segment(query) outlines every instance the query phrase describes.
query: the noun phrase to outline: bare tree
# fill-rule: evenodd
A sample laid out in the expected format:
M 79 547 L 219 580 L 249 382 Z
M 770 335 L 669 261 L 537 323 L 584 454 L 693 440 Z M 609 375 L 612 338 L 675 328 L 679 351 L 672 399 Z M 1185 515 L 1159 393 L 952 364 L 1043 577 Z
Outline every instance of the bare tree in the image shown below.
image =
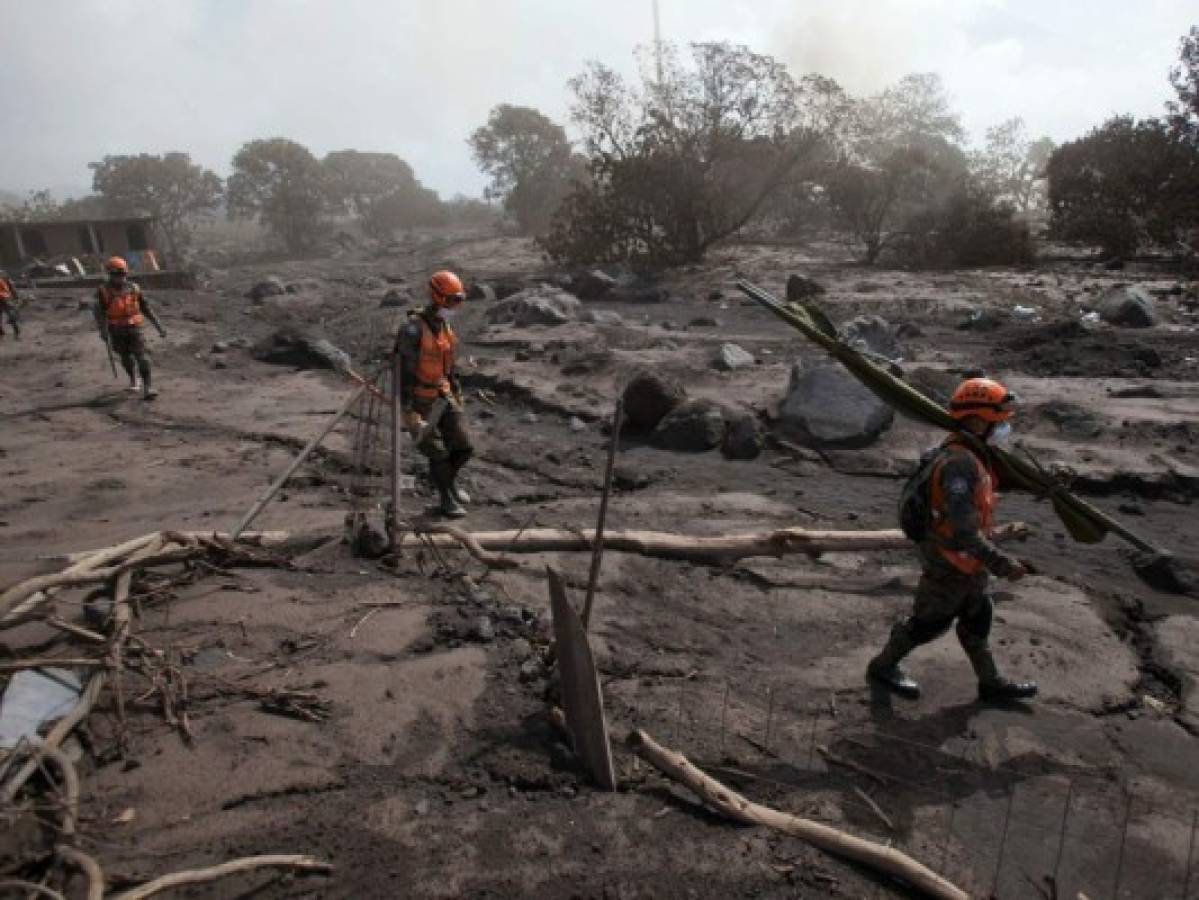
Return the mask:
M 594 63 L 569 83 L 576 100 L 571 113 L 582 134 L 591 177 L 568 197 L 542 245 L 557 259 L 579 262 L 623 260 L 646 266 L 672 265 L 700 259 L 712 244 L 734 233 L 757 214 L 767 199 L 801 163 L 814 157 L 833 120 L 843 113 L 844 95 L 833 81 L 813 76 L 796 82 L 781 63 L 743 47 L 724 43 L 693 44 L 685 64 L 672 49 L 664 55 L 661 80 L 643 67 L 640 85 L 632 86 L 610 68 Z

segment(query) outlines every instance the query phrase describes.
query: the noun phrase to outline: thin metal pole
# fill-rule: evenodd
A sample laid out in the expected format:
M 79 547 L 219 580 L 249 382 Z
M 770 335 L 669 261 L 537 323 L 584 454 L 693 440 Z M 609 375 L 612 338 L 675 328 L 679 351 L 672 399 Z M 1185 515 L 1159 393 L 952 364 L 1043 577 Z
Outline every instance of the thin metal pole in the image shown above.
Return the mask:
M 726 680 L 723 696 L 721 711 L 720 740 L 721 740 L 721 756 L 723 761 L 726 750 L 726 718 L 730 688 L 729 682 Z
M 1016 786 L 1014 783 L 1010 791 L 1000 844 L 998 851 L 996 866 L 990 895 L 995 896 L 1002 869 L 1002 863 L 1005 851 L 1007 838 L 1009 831 L 1016 790 Z
M 770 747 L 770 739 L 774 708 L 775 693 L 773 684 L 767 687 L 768 701 L 768 706 L 765 729 L 764 742 L 764 746 L 769 753 Z
M 1190 882 L 1190 878 L 1195 849 L 1195 838 L 1196 832 L 1199 827 L 1199 808 L 1193 814 L 1188 855 L 1183 887 L 1182 900 L 1187 900 L 1189 892 Z
M 231 531 L 231 540 L 236 541 L 243 531 L 249 526 L 271 499 L 283 486 L 290 477 L 350 410 L 366 390 L 366 386 L 360 386 L 348 396 L 342 407 L 330 418 L 322 430 L 310 440 L 284 471 L 267 489 Z
M 391 475 L 391 503 L 388 527 L 394 552 L 399 536 L 402 465 L 402 415 L 400 397 L 402 373 L 402 362 L 398 339 L 393 351 L 392 370 L 391 423 Z
M 617 397 L 612 420 L 612 432 L 603 484 L 586 595 L 581 621 L 584 632 L 589 627 L 602 559 L 604 530 L 613 477 L 615 461 L 619 448 L 619 440 L 623 417 L 623 393 Z
M 1059 845 L 1054 867 L 1053 872 L 1053 877 L 1055 888 L 1057 884 L 1058 875 L 1063 855 L 1067 830 L 1068 820 L 1074 785 L 1071 779 L 1068 784 L 1068 790 L 1062 816 L 1062 820 L 1059 835 Z
M 1126 809 L 1123 824 L 1117 863 L 1114 881 L 1113 898 L 1118 900 L 1125 852 L 1128 829 L 1130 821 L 1131 811 L 1133 799 L 1130 792 L 1126 797 Z

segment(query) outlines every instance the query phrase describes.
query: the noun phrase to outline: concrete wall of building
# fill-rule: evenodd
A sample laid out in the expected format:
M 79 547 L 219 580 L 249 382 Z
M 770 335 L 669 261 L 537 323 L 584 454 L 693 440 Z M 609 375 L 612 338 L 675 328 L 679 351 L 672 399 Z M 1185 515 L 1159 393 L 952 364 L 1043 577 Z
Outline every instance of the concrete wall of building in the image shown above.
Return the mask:
M 0 260 L 5 266 L 15 268 L 35 257 L 47 260 L 59 257 L 74 257 L 122 255 L 141 250 L 162 250 L 153 222 L 129 221 L 101 221 L 89 223 L 6 223 L 0 226 Z

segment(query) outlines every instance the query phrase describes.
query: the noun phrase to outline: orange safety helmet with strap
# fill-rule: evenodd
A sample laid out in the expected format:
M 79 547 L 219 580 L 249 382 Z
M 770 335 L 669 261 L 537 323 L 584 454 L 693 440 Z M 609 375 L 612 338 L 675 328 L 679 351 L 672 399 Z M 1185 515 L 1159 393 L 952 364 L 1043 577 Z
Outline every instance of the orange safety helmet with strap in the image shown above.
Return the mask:
M 144 324 L 144 317 L 141 311 L 140 300 L 141 296 L 139 288 L 134 284 L 125 284 L 118 290 L 106 284 L 99 287 L 98 295 L 109 326 L 123 327 L 138 326 Z
M 941 458 L 934 466 L 930 476 L 931 531 L 939 544 L 938 551 L 956 569 L 966 574 L 977 574 L 985 569 L 984 562 L 971 555 L 950 549 L 942 543 L 952 540 L 954 529 L 948 517 L 941 476 L 944 465 L 952 458 L 967 458 L 975 469 L 975 483 L 972 500 L 978 515 L 978 529 L 985 535 L 993 526 L 998 496 L 995 489 L 997 478 L 991 465 L 974 451 L 961 435 L 953 435 L 946 440 Z M 964 380 L 953 393 L 949 407 L 950 416 L 959 421 L 975 416 L 992 425 L 1007 421 L 1014 413 L 1017 397 L 996 380 L 978 377 Z
M 457 338 L 448 322 L 443 322 L 441 327 L 436 333 L 423 316 L 416 315 L 420 330 L 420 340 L 415 369 L 417 383 L 413 387 L 413 395 L 416 399 L 428 401 L 452 392 L 449 377 L 454 367 Z

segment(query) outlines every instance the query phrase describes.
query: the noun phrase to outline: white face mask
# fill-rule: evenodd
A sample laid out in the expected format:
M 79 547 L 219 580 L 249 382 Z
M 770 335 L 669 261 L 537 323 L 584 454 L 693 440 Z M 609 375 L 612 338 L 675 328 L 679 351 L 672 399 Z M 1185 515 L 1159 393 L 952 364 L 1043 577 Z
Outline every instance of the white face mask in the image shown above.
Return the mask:
M 444 320 L 448 320 L 453 319 L 456 314 L 456 310 L 450 309 L 446 307 L 439 307 L 437 310 L 438 317 Z
M 999 446 L 1004 444 L 1010 439 L 1012 432 L 1011 422 L 1003 421 L 996 424 L 991 430 L 987 438 L 987 443 L 994 446 Z

